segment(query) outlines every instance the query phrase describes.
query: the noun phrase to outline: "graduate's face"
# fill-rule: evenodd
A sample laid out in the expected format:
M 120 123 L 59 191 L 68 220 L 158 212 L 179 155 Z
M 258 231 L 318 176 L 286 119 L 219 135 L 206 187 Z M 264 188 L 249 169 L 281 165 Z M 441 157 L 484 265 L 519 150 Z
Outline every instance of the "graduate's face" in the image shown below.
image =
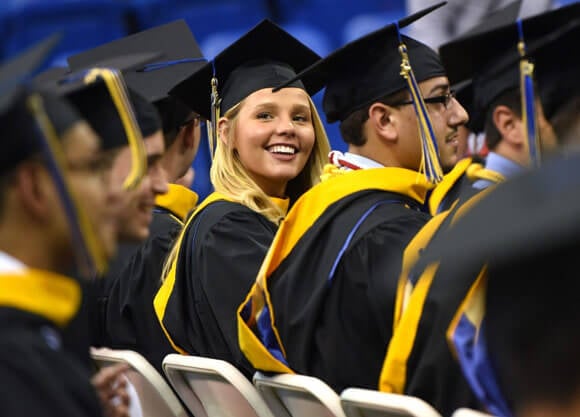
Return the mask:
M 163 132 L 159 131 L 143 139 L 147 156 L 147 172 L 140 183 L 135 189 L 123 192 L 118 215 L 118 233 L 120 241 L 143 241 L 148 237 L 150 224 L 152 220 L 152 212 L 155 205 L 155 199 L 157 195 L 166 193 L 168 188 L 166 173 L 161 164 L 161 160 L 164 150 Z M 131 156 L 129 148 L 125 147 L 118 155 L 113 163 L 113 177 L 118 187 L 119 181 L 127 177 L 131 166 Z
M 246 171 L 268 196 L 284 197 L 287 183 L 299 175 L 307 163 L 315 142 L 315 135 L 309 101 L 307 93 L 299 88 L 284 88 L 273 94 L 269 87 L 255 92 L 246 98 L 240 109 L 233 137 L 233 147 Z
M 104 162 L 104 157 L 99 151 L 99 141 L 97 136 L 85 122 L 78 122 L 63 134 L 64 155 L 66 162 L 65 173 L 69 181 L 71 192 L 80 208 L 86 215 L 95 236 L 102 246 L 109 258 L 114 255 L 117 244 L 115 214 L 116 200 L 119 195 L 112 192 L 108 167 Z
M 449 170 L 460 160 L 458 129 L 468 121 L 467 112 L 455 98 L 451 98 L 445 103 L 426 103 L 429 116 L 438 147 L 440 162 L 444 170 Z M 409 105 L 401 109 L 406 118 L 406 123 L 401 124 L 402 144 L 403 151 L 406 156 L 408 168 L 417 170 L 420 166 L 421 154 L 421 144 L 417 127 L 417 119 L 413 106 Z M 449 81 L 446 77 L 440 76 L 418 83 L 424 99 L 448 95 L 450 91 Z

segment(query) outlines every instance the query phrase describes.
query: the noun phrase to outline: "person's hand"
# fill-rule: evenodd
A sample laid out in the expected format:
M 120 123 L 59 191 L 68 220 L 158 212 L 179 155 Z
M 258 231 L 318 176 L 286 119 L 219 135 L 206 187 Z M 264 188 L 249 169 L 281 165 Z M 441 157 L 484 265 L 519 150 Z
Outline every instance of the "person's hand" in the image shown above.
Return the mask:
M 129 369 L 125 363 L 103 368 L 96 373 L 91 380 L 92 384 L 96 389 L 105 417 L 129 417 L 129 396 L 127 392 L 127 381 L 123 373 Z

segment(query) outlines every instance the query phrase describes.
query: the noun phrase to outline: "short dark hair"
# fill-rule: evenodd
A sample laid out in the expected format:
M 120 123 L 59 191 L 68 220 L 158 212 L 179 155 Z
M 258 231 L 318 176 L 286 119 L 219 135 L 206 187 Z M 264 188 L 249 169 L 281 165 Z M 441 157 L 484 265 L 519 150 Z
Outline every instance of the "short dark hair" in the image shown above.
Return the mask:
M 162 123 L 164 137 L 165 149 L 169 149 L 176 139 L 183 125 L 191 116 L 193 112 L 177 99 L 171 96 L 154 103 L 160 115 Z
M 379 102 L 387 105 L 394 106 L 399 102 L 406 100 L 408 97 L 408 93 L 406 89 L 384 97 L 376 99 L 361 109 L 355 111 L 342 121 L 341 122 L 339 127 L 342 138 L 347 144 L 351 144 L 355 146 L 362 146 L 367 143 L 367 138 L 365 137 L 363 128 L 364 124 L 369 118 L 369 108 L 375 103 Z
M 554 245 L 547 253 L 515 260 L 500 267 L 489 266 L 486 308 L 486 336 L 489 353 L 502 392 L 515 414 L 524 407 L 538 403 L 551 404 L 565 404 L 573 400 L 580 387 L 580 334 L 578 330 L 580 321 L 580 310 L 577 304 L 580 282 L 577 278 L 577 265 L 575 261 L 580 249 L 580 242 L 564 245 Z
M 3 218 L 5 210 L 5 205 L 6 203 L 5 198 L 9 185 L 11 185 L 14 180 L 14 169 L 0 175 L 0 221 Z
M 516 116 L 521 117 L 521 106 L 520 89 L 516 88 L 505 91 L 492 101 L 488 108 L 486 113 L 484 131 L 485 131 L 486 143 L 489 150 L 493 150 L 502 139 L 502 137 L 493 120 L 493 115 L 495 108 L 501 105 L 507 106 Z

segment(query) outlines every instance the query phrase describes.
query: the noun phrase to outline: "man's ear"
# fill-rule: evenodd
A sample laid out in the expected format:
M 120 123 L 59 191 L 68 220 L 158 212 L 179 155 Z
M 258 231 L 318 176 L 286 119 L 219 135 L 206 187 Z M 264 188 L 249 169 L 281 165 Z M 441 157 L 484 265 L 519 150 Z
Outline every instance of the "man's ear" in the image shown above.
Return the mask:
M 521 122 L 521 118 L 516 115 L 512 109 L 504 105 L 499 105 L 494 108 L 492 116 L 494 124 L 503 139 L 510 143 L 517 145 L 521 144 L 524 139 L 520 128 Z
M 31 163 L 24 163 L 18 167 L 15 176 L 15 181 L 19 198 L 24 210 L 28 211 L 30 215 L 40 220 L 45 219 L 49 216 L 50 212 L 49 195 L 47 194 L 55 191 L 53 184 L 46 170 L 37 163 L 29 162 Z
M 369 123 L 372 129 L 382 138 L 387 141 L 396 142 L 398 136 L 398 132 L 397 128 L 398 124 L 397 112 L 396 109 L 383 103 L 376 102 L 371 105 L 369 109 Z
M 181 150 L 184 152 L 194 147 L 195 143 L 195 131 L 196 127 L 195 123 L 189 123 L 181 129 L 178 135 L 178 138 L 181 142 Z

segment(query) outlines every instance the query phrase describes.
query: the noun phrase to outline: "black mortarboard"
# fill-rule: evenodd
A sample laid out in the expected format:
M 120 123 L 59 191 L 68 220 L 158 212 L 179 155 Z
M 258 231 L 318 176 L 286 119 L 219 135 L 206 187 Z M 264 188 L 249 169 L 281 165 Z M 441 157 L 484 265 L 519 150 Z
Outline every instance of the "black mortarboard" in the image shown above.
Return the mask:
M 486 16 L 484 21 L 467 32 L 459 38 L 441 46 L 439 51 L 451 83 L 459 83 L 471 79 L 471 104 L 468 108 L 470 129 L 475 132 L 480 132 L 484 129 L 485 116 L 487 108 L 496 98 L 504 92 L 519 87 L 520 80 L 518 63 L 519 57 L 517 46 L 517 27 L 515 39 L 512 36 L 513 44 L 508 40 L 494 45 L 493 51 L 489 51 L 489 59 L 479 61 L 479 65 L 474 65 L 471 59 L 473 55 L 477 55 L 473 60 L 478 61 L 479 49 L 470 49 L 479 44 L 476 42 L 484 43 L 483 48 L 488 47 L 486 36 L 494 36 L 495 31 L 507 26 L 513 26 L 519 15 L 522 0 L 518 0 Z
M 274 87 L 294 77 L 300 71 L 320 59 L 316 53 L 274 23 L 266 19 L 260 23 L 216 56 L 212 62 L 207 63 L 185 80 L 172 89 L 170 93 L 207 119 L 211 119 L 211 83 L 214 72 L 218 82 L 218 93 L 221 100 L 220 113 L 224 113 L 252 93 L 264 88 Z M 301 82 L 296 81 L 291 86 L 304 88 L 311 96 L 322 88 L 322 84 L 313 82 L 307 76 Z
M 53 95 L 37 93 L 24 84 L 34 73 L 45 62 L 58 41 L 59 36 L 53 36 L 36 45 L 18 56 L 0 66 L 0 135 L 3 139 L 3 150 L 0 154 L 0 172 L 6 172 L 28 157 L 40 151 L 44 145 L 29 100 L 33 94 L 37 97 L 57 134 L 58 137 L 73 124 L 81 119 L 80 115 L 66 102 Z
M 441 46 L 440 51 L 441 58 L 447 70 L 449 79 L 453 82 L 460 82 L 466 79 L 473 78 L 473 106 L 469 122 L 475 131 L 483 131 L 486 112 L 495 99 L 505 92 L 520 87 L 520 71 L 519 67 L 520 53 L 518 49 L 519 35 L 517 20 L 521 1 L 517 1 L 487 17 L 484 22 L 459 38 Z M 529 52 L 528 46 L 539 41 L 546 35 L 566 25 L 580 10 L 580 4 L 551 11 L 522 20 L 523 37 Z
M 63 78 L 55 79 L 38 84 L 38 88 L 66 97 L 75 107 L 100 137 L 102 150 L 119 148 L 128 145 L 131 151 L 132 159 L 131 171 L 124 181 L 124 187 L 128 189 L 136 187 L 146 172 L 146 159 L 140 123 L 146 133 L 152 133 L 150 129 L 156 131 L 160 129 L 160 122 L 153 105 L 126 89 L 119 64 L 113 60 L 110 68 L 93 68 L 71 73 Z M 132 56 L 120 57 L 125 66 L 130 67 L 138 64 L 144 59 L 145 54 Z
M 72 56 L 67 58 L 70 68 L 76 70 L 93 66 L 101 66 L 103 61 L 116 57 L 122 57 L 128 54 L 151 54 L 150 58 L 142 64 L 122 71 L 128 87 L 141 95 L 150 102 L 155 103 L 167 98 L 169 90 L 186 78 L 206 63 L 195 39 L 184 19 L 173 22 L 149 29 Z
M 391 24 L 345 45 L 298 74 L 296 78 L 311 80 L 318 85 L 327 85 L 323 101 L 323 108 L 328 122 L 342 121 L 353 112 L 379 99 L 407 88 L 407 82 L 401 75 L 401 56 L 398 49 L 399 43 L 397 25 Z M 407 36 L 402 36 L 402 40 L 407 47 L 409 58 L 416 80 L 420 82 L 438 76 L 445 75 L 445 71 L 436 52 L 427 46 Z M 445 4 L 443 2 L 402 19 L 397 22 L 400 29 L 410 24 Z
M 129 139 L 121 115 L 114 104 L 113 97 L 109 89 L 103 79 L 98 77 L 89 83 L 84 79 L 91 69 L 86 69 L 66 74 L 64 77 L 58 77 L 60 73 L 56 73 L 57 78 L 51 79 L 46 78 L 38 84 L 40 88 L 53 92 L 60 96 L 66 96 L 99 135 L 101 137 L 103 149 L 111 149 L 129 145 Z M 147 136 L 160 129 L 160 122 L 153 106 L 147 103 L 141 96 L 129 90 L 127 93 L 132 112 L 141 131 L 139 136 Z M 136 54 L 113 58 L 103 62 L 101 68 L 112 68 L 121 71 L 138 67 L 149 61 L 153 54 Z M 119 74 L 116 78 L 122 83 L 123 77 Z

